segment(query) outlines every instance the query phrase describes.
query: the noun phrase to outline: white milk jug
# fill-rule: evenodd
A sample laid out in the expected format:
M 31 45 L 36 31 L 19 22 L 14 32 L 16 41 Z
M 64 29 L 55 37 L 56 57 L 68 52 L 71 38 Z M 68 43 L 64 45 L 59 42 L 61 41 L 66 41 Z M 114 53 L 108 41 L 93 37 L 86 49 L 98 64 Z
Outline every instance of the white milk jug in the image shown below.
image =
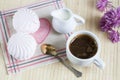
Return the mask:
M 77 25 L 80 25 L 85 23 L 85 20 L 81 17 L 75 14 L 73 14 L 71 10 L 67 8 L 63 8 L 56 10 L 51 13 L 51 14 L 53 17 L 52 23 L 53 27 L 57 32 L 62 33 L 69 33 L 73 31 Z

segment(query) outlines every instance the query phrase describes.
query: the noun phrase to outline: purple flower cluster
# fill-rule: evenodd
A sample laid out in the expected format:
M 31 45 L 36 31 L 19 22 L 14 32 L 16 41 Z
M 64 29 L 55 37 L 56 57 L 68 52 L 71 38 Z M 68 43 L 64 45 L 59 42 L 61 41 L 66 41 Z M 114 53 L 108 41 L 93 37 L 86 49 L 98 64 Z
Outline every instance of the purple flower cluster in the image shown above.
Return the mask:
M 112 30 L 112 31 L 108 33 L 109 35 L 109 39 L 114 43 L 118 42 L 119 40 L 120 42 L 120 33 L 117 31 Z
M 109 31 L 116 27 L 120 26 L 120 12 L 119 14 L 120 10 L 119 12 L 117 8 L 117 11 L 116 9 L 112 9 L 108 11 L 107 11 L 101 19 L 100 22 L 100 26 L 101 30 L 107 32 L 105 31 Z
M 103 32 L 107 32 L 108 34 L 109 39 L 114 43 L 120 41 L 120 33 L 117 31 L 115 31 L 116 26 L 118 29 L 120 25 L 120 7 L 116 8 L 112 8 L 111 6 L 111 9 L 105 12 L 100 21 L 100 27 Z M 109 2 L 108 0 L 99 0 L 97 3 L 97 8 L 101 11 L 103 11 L 107 6 Z
M 108 0 L 98 0 L 96 5 L 97 9 L 101 10 L 99 11 L 104 11 L 106 8 L 109 2 Z

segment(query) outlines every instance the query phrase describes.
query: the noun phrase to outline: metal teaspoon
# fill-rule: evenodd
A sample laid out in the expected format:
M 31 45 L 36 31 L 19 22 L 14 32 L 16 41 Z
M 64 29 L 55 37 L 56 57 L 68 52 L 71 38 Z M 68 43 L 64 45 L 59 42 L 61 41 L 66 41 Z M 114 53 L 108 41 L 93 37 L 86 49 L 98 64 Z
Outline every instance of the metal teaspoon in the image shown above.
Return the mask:
M 56 51 L 55 47 L 50 44 L 42 44 L 41 46 L 41 50 L 43 53 L 44 54 L 48 54 L 54 56 L 66 67 L 73 72 L 76 77 L 81 77 L 82 76 L 82 72 L 80 72 L 67 63 L 64 61 L 66 60 L 64 60 L 60 57 L 59 57 L 57 52 Z

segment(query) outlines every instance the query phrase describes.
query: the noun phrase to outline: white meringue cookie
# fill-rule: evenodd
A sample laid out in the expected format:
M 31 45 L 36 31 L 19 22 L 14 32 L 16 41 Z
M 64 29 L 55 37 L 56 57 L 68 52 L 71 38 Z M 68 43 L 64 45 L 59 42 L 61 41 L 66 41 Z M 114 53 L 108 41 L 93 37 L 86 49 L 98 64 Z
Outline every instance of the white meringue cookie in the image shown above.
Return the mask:
M 36 41 L 35 40 L 31 35 L 24 33 L 19 32 L 17 33 L 12 35 L 8 42 L 7 48 L 9 53 L 10 54 L 17 59 L 24 60 L 29 58 L 33 56 L 35 52 L 37 45 Z
M 32 33 L 33 33 L 37 31 L 39 29 L 40 25 L 40 23 L 39 18 L 35 12 L 29 9 L 23 8 L 24 9 L 20 9 L 14 14 L 13 19 L 13 25 L 14 29 L 18 32 Z

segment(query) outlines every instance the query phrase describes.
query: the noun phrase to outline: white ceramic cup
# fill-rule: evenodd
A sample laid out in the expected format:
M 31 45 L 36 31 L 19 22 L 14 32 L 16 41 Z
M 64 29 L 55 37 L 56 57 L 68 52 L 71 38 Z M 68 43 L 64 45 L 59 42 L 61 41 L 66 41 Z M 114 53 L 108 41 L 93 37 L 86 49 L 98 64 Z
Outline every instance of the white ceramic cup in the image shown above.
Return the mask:
M 68 39 L 66 45 L 66 52 L 67 56 L 71 63 L 72 62 L 74 64 L 76 64 L 82 66 L 88 66 L 92 63 L 96 64 L 96 66 L 97 66 L 102 69 L 103 69 L 105 65 L 103 61 L 102 59 L 101 61 L 101 58 L 99 56 L 101 49 L 101 45 L 100 41 L 97 36 L 93 33 L 89 31 L 83 30 L 84 31 L 79 31 L 72 34 Z M 73 37 L 74 38 L 78 35 L 82 35 L 80 34 L 85 34 L 90 36 L 96 41 L 98 49 L 97 50 L 96 54 L 92 57 L 85 59 L 78 58 L 72 54 L 69 48 L 71 41 L 72 39 L 73 41 Z

